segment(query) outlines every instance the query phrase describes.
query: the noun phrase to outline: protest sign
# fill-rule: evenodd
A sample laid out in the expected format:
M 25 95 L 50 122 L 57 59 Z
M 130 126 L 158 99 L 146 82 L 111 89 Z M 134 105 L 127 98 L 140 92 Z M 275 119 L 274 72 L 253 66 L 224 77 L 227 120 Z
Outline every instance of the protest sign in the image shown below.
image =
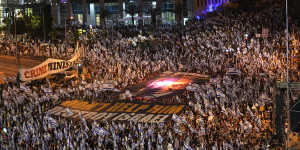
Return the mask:
M 23 81 L 30 81 L 34 80 L 41 79 L 49 75 L 62 72 L 68 69 L 73 66 L 79 57 L 80 55 L 81 54 L 77 51 L 73 57 L 69 60 L 65 60 L 55 59 L 50 58 L 45 61 L 39 65 L 29 69 L 20 69 L 19 74 L 20 72 L 20 80 Z
M 170 118 L 174 114 L 180 113 L 184 109 L 185 105 L 169 105 L 159 104 L 137 103 L 118 102 L 108 103 L 95 103 L 89 104 L 88 102 L 79 100 L 74 100 L 72 101 L 66 101 L 61 104 L 48 111 L 49 114 L 70 118 L 79 118 L 79 112 L 81 112 L 82 116 L 88 120 L 94 120 L 96 121 L 107 120 L 131 121 L 130 120 L 137 122 L 164 122 Z M 66 108 L 72 109 L 72 114 L 68 113 L 68 109 Z

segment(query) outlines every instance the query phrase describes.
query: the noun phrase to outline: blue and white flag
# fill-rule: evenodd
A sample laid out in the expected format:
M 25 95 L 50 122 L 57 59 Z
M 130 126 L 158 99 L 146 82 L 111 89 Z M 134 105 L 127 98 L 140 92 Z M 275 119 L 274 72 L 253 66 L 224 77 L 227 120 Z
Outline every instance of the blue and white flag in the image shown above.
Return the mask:
M 247 106 L 247 110 L 248 112 L 251 116 L 252 118 L 254 115 L 251 110 L 249 106 Z
M 159 133 L 158 135 L 158 139 L 161 145 L 163 142 L 163 138 Z
M 243 113 L 240 112 L 239 108 L 237 108 L 237 115 L 238 117 L 243 116 L 244 116 Z
M 52 89 L 48 88 L 44 88 L 44 92 L 48 94 L 52 94 L 52 92 L 53 94 Z
M 262 124 L 260 118 L 257 117 L 256 120 L 255 120 L 258 127 L 261 128 Z
M 226 150 L 234 150 L 233 145 L 225 142 L 223 142 L 223 148 Z
M 228 113 L 223 104 L 221 107 L 222 110 L 220 111 L 226 115 L 228 115 Z
M 21 83 L 20 86 L 20 90 L 23 91 L 27 91 L 29 88 L 23 83 Z
M 180 118 L 175 114 L 172 115 L 172 120 L 175 122 L 180 122 Z
M 109 132 L 104 129 L 105 128 L 96 127 L 93 131 L 93 133 L 101 136 L 109 135 Z
M 227 74 L 232 75 L 239 75 L 237 76 L 241 75 L 241 71 L 237 70 L 239 69 L 233 68 L 229 68 L 227 72 Z
M 92 133 L 95 135 L 101 135 L 102 131 L 101 133 L 101 128 L 99 127 L 95 127 L 92 129 Z
M 87 123 L 84 117 L 83 117 L 81 112 L 79 110 L 79 116 L 82 122 L 85 127 L 86 130 L 88 130 Z
M 220 91 L 222 90 L 218 88 L 216 91 L 216 96 L 219 97 L 224 97 L 222 98 L 226 97 L 222 91 Z
M 48 123 L 48 127 L 51 128 L 56 128 L 57 126 L 58 125 L 56 120 L 50 117 L 47 118 Z

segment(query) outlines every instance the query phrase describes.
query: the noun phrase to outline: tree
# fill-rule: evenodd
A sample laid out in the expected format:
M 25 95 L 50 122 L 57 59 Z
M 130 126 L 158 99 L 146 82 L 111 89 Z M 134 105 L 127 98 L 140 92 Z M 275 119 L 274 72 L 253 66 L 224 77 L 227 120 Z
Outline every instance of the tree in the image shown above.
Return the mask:
M 138 14 L 138 7 L 132 2 L 127 3 L 128 5 L 128 7 L 126 7 L 125 12 L 129 14 L 131 16 L 132 24 L 133 26 L 134 24 L 134 16 L 137 12 Z
M 35 16 L 24 16 L 25 23 L 25 27 L 28 32 L 31 33 L 32 33 L 36 31 L 40 28 L 41 24 L 41 17 L 39 16 L 33 15 Z

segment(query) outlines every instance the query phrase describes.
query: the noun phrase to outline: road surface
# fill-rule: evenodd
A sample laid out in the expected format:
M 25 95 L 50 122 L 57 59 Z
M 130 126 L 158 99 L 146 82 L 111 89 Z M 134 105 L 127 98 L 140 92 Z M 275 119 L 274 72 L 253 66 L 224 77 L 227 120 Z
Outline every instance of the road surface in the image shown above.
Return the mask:
M 18 72 L 18 66 L 16 57 L 10 56 L 0 56 L 0 83 L 2 83 L 4 78 L 9 77 L 16 77 L 16 76 Z M 30 68 L 35 66 L 41 63 L 43 61 L 40 59 L 31 59 L 28 57 L 26 58 L 21 58 L 21 68 Z

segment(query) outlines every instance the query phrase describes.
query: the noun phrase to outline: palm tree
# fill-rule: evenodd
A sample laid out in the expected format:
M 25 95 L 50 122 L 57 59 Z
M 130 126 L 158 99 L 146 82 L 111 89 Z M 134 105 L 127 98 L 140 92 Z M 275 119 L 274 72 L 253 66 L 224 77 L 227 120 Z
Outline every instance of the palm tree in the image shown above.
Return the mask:
M 128 5 L 128 7 L 126 7 L 125 12 L 129 14 L 131 16 L 132 24 L 133 26 L 134 24 L 134 16 L 137 12 L 138 14 L 138 8 L 133 2 L 129 2 Z

